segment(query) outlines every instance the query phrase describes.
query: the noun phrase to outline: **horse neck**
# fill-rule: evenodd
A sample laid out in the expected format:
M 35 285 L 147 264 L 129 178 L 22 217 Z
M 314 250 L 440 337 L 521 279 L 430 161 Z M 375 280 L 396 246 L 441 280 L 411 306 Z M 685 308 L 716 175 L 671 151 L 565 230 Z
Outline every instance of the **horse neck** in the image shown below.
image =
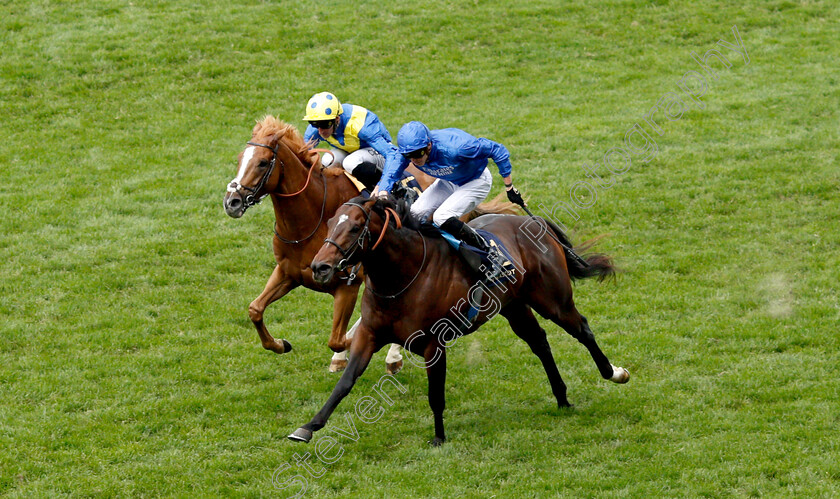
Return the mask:
M 418 231 L 410 230 L 398 230 L 393 226 L 388 228 L 386 233 L 377 249 L 368 252 L 362 262 L 367 276 L 371 279 L 373 286 L 383 290 L 397 291 L 419 272 L 429 270 L 428 262 L 432 258 L 438 239 L 422 236 Z M 380 235 L 377 231 L 370 244 L 374 244 Z M 402 277 L 395 278 L 398 275 Z
M 324 201 L 324 187 L 325 177 L 316 171 L 312 172 L 308 185 L 306 185 L 309 169 L 305 167 L 297 157 L 290 153 L 288 158 L 284 158 L 283 177 L 273 192 L 270 192 L 278 228 L 288 228 L 292 233 L 296 227 L 303 226 L 307 227 L 314 226 L 321 211 L 320 208 Z M 285 196 L 282 194 L 293 194 L 298 193 L 292 196 Z

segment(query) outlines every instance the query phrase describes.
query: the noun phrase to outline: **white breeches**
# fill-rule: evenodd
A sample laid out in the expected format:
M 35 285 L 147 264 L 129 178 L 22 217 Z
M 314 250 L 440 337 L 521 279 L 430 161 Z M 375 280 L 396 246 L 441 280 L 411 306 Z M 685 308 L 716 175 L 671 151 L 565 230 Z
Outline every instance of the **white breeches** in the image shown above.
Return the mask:
M 385 359 L 387 363 L 394 363 L 402 360 L 402 356 L 400 352 L 400 346 L 397 344 L 391 344 Z M 361 321 L 360 317 L 353 326 L 347 331 L 346 336 L 348 338 L 352 338 Z M 336 353 L 332 356 L 332 360 L 347 360 L 347 350 L 340 352 Z
M 384 168 L 385 158 L 374 149 L 369 147 L 357 150 L 352 153 L 348 153 L 335 147 L 331 147 L 331 151 L 322 154 L 321 161 L 323 167 L 338 166 L 342 166 L 348 173 L 352 174 L 356 167 L 362 163 L 374 163 L 380 171 Z
M 411 213 L 425 220 L 432 213 L 433 221 L 438 227 L 451 217 L 459 217 L 469 212 L 486 199 L 492 187 L 492 175 L 489 169 L 485 168 L 480 177 L 461 186 L 442 179 L 435 180 L 419 197 L 411 206 Z

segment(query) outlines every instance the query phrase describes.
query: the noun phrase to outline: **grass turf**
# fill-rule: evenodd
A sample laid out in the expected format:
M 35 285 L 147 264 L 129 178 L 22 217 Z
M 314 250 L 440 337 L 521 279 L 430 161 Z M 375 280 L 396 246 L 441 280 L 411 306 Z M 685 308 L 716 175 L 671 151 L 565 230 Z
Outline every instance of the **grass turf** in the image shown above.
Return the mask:
M 0 492 L 9 496 L 102 495 L 137 496 L 284 496 L 273 484 L 301 473 L 309 495 L 469 497 L 836 496 L 840 490 L 837 399 L 838 235 L 838 103 L 838 8 L 834 2 L 610 2 L 561 6 L 548 2 L 443 2 L 346 4 L 337 2 L 6 2 L 0 3 L 0 209 L 0 272 Z M 425 446 L 433 431 L 422 370 L 408 366 L 398 378 L 408 390 L 372 425 L 357 422 L 358 440 L 338 436 L 342 456 L 329 465 L 309 456 L 314 476 L 295 463 L 318 442 L 302 447 L 283 438 L 320 408 L 337 378 L 326 373 L 330 298 L 299 289 L 267 310 L 269 329 L 292 342 L 296 350 L 280 357 L 261 349 L 245 310 L 270 273 L 271 210 L 262 205 L 237 222 L 224 216 L 220 201 L 254 121 L 268 113 L 297 124 L 309 96 L 323 89 L 375 111 L 394 134 L 402 123 L 418 118 L 433 128 L 453 126 L 497 140 L 511 149 L 515 181 L 534 207 L 570 203 L 570 188 L 591 179 L 580 165 L 596 163 L 637 123 L 657 142 L 658 154 L 645 164 L 636 155 L 626 172 L 606 179 L 579 201 L 578 220 L 564 219 L 579 240 L 609 232 L 599 249 L 615 256 L 626 271 L 615 284 L 576 286 L 576 300 L 612 362 L 629 368 L 634 378 L 624 387 L 602 381 L 583 348 L 551 324 L 544 324 L 575 409 L 557 410 L 539 363 L 499 318 L 450 349 L 446 420 L 449 442 L 439 450 Z M 682 93 L 677 83 L 720 38 L 733 43 L 732 26 L 737 26 L 750 60 L 717 45 L 733 65 L 708 82 L 702 110 Z M 655 135 L 643 117 L 669 91 L 684 96 L 687 106 L 679 120 L 660 119 L 663 135 Z M 330 423 L 344 429 L 355 401 L 371 392 L 384 367 L 381 352 Z

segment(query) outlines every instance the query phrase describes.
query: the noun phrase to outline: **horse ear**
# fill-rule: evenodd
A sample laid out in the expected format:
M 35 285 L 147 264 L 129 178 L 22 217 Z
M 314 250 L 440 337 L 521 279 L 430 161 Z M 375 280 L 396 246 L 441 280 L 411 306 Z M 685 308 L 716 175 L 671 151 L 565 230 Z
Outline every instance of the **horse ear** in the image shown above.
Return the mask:
M 278 144 L 284 133 L 280 132 L 275 132 L 266 138 L 267 143 L 270 144 Z
M 263 124 L 261 122 L 257 122 L 254 127 L 252 131 L 252 137 L 257 135 L 258 131 L 262 129 Z
M 373 206 L 372 204 L 371 210 L 375 212 L 381 216 L 384 216 L 385 212 L 385 208 L 391 206 L 391 202 L 390 202 L 389 198 L 381 198 L 377 196 L 374 201 Z

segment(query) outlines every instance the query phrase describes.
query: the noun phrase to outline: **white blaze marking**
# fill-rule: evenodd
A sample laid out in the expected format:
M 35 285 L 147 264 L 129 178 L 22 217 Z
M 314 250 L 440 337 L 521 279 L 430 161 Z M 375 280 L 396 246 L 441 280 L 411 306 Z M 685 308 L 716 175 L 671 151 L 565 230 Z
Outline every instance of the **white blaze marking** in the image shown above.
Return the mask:
M 338 221 L 336 224 L 335 228 L 337 229 L 339 225 L 348 220 L 348 216 L 345 214 L 341 214 Z
M 249 163 L 253 157 L 257 146 L 250 146 L 244 151 L 243 155 L 238 172 L 237 177 L 231 182 L 227 188 L 228 192 L 235 192 L 235 188 L 231 187 L 234 183 L 237 185 L 241 185 L 241 180 L 245 173 L 246 168 Z

